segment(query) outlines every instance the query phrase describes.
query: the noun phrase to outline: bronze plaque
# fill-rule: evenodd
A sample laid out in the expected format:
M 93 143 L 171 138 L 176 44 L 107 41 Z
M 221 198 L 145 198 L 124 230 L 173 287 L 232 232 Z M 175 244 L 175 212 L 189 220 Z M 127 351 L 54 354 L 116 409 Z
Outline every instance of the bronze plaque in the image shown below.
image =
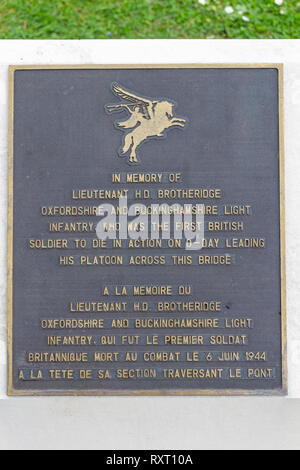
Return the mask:
M 283 73 L 281 65 L 240 65 L 10 66 L 8 289 L 9 372 L 8 391 L 10 395 L 101 395 L 110 394 L 175 395 L 285 394 L 287 390 L 286 347 L 283 140 Z

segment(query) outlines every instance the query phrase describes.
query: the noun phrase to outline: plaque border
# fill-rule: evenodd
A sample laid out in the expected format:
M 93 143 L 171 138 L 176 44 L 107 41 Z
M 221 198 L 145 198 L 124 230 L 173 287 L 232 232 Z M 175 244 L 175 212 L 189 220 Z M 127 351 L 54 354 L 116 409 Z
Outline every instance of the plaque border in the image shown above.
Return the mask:
M 8 216 L 7 239 L 7 325 L 8 329 L 7 338 L 8 360 L 7 375 L 7 396 L 117 396 L 284 396 L 288 394 L 287 347 L 287 323 L 286 300 L 286 244 L 285 221 L 285 185 L 284 144 L 284 65 L 280 63 L 216 63 L 206 64 L 198 63 L 186 64 L 182 63 L 178 64 L 119 64 L 41 65 L 9 65 L 9 98 L 8 121 Z M 172 390 L 167 389 L 159 390 L 89 390 L 85 391 L 68 389 L 64 390 L 16 390 L 13 386 L 13 248 L 13 189 L 14 119 L 14 73 L 18 70 L 50 70 L 91 69 L 169 69 L 189 69 L 194 68 L 205 69 L 276 69 L 278 73 L 278 101 L 279 123 L 279 181 L 280 203 L 280 263 L 281 285 L 281 344 L 282 366 L 282 388 L 273 390 L 265 389 L 255 390 L 240 389 Z

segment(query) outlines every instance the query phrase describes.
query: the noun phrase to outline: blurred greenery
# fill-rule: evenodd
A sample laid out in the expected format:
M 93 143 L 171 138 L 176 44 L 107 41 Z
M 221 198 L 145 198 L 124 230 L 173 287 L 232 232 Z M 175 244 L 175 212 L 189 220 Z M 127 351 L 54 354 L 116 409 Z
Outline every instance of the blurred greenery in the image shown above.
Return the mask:
M 55 39 L 142 38 L 299 38 L 300 28 L 300 0 L 295 0 L 186 0 L 0 0 L 0 39 Z

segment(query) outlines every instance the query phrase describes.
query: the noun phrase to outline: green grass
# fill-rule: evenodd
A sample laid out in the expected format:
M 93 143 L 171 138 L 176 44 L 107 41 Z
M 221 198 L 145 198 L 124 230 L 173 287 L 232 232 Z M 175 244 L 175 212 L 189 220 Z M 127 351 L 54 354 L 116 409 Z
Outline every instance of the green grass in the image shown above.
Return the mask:
M 196 0 L 0 0 L 0 39 L 55 39 L 146 38 L 300 38 L 300 0 L 284 0 L 281 6 L 276 5 L 274 0 L 206 0 L 206 5 L 202 5 Z M 224 11 L 229 5 L 235 9 L 230 15 Z

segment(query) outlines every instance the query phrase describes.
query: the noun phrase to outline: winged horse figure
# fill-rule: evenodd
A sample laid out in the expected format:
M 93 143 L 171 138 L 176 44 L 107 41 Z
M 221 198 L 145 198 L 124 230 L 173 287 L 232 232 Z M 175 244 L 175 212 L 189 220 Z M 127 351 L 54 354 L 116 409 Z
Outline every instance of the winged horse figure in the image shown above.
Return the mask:
M 127 100 L 118 104 L 105 105 L 105 108 L 108 113 L 120 112 L 125 111 L 129 114 L 129 118 L 123 121 L 115 122 L 115 126 L 126 133 L 124 134 L 122 146 L 119 152 L 119 156 L 128 156 L 128 163 L 135 164 L 139 162 L 137 150 L 140 145 L 151 138 L 156 138 L 165 137 L 165 133 L 168 129 L 176 127 L 184 128 L 187 121 L 186 119 L 174 116 L 175 103 L 164 99 L 149 99 L 138 96 L 122 87 L 116 83 L 112 83 L 112 89 L 113 93 L 123 100 Z

